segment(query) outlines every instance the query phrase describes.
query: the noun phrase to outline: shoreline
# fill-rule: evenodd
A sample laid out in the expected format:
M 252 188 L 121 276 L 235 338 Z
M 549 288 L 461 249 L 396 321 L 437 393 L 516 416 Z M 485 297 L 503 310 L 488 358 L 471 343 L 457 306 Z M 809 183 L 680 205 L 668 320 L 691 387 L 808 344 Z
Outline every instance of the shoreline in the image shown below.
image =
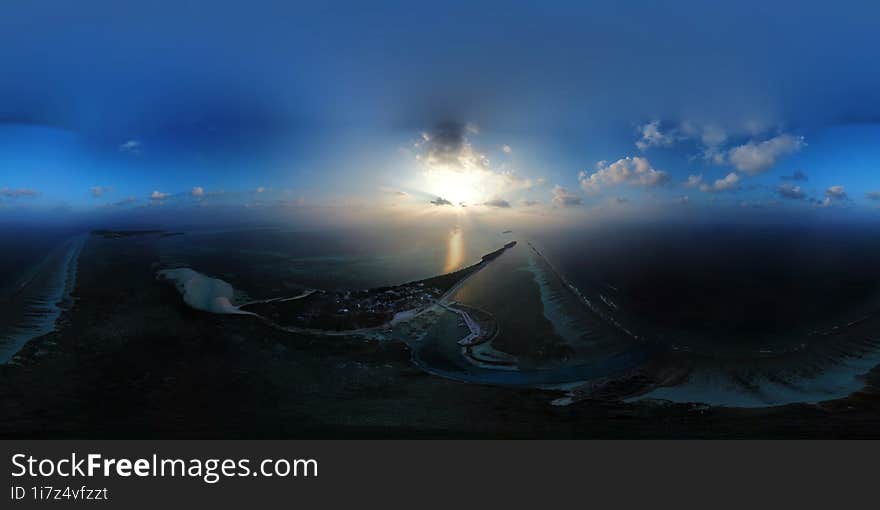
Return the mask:
M 31 273 L 26 281 L 12 294 L 12 299 L 27 300 L 22 309 L 23 315 L 18 324 L 9 326 L 11 332 L 5 336 L 4 348 L 0 355 L 0 363 L 15 364 L 20 353 L 31 341 L 57 330 L 61 324 L 64 312 L 72 308 L 75 297 L 79 259 L 89 234 L 83 233 L 68 238 L 46 256 Z M 30 288 L 41 283 L 43 288 Z M 44 278 L 44 282 L 37 281 Z
M 755 408 L 736 408 L 676 403 L 653 399 L 634 402 L 589 399 L 561 408 L 549 404 L 561 391 L 505 384 L 505 378 L 516 375 L 496 370 L 495 383 L 466 384 L 474 381 L 424 369 L 412 363 L 413 350 L 400 342 L 386 342 L 356 338 L 288 335 L 262 322 L 191 311 L 170 286 L 159 284 L 150 265 L 158 259 L 148 249 L 116 247 L 98 239 L 80 258 L 74 307 L 63 312 L 57 330 L 27 343 L 20 364 L 0 366 L 0 407 L 9 418 L 0 427 L 6 437 L 153 437 L 159 433 L 180 438 L 213 437 L 479 437 L 622 437 L 635 438 L 684 437 L 702 438 L 741 437 L 877 437 L 880 406 L 880 370 L 873 370 L 867 379 L 871 388 L 845 398 L 818 403 Z M 229 401 L 240 401 L 241 408 L 230 416 Z M 104 296 L 119 296 L 118 303 Z

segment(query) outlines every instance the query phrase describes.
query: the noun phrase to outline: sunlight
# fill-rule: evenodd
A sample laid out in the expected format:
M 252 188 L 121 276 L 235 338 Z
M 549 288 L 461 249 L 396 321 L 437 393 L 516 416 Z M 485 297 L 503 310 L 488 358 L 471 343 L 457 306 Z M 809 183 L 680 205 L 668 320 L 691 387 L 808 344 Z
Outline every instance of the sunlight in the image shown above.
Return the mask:
M 444 168 L 430 170 L 425 174 L 427 192 L 450 201 L 454 206 L 458 207 L 463 203 L 470 205 L 483 201 L 479 191 L 482 187 L 482 178 L 479 172 L 465 171 L 457 171 Z
M 458 269 L 462 266 L 464 259 L 464 241 L 461 229 L 456 228 L 450 232 L 448 240 L 446 260 L 444 265 L 443 272 L 448 273 L 452 272 Z

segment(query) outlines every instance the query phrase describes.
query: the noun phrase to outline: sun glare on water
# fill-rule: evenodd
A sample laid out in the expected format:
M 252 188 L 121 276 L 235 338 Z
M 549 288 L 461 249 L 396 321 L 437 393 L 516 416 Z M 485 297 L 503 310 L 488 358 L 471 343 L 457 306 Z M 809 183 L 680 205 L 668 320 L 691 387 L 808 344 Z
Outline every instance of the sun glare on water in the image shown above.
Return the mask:
M 450 273 L 462 267 L 464 260 L 464 242 L 462 230 L 457 228 L 450 232 L 447 243 L 447 252 L 443 270 L 444 273 Z

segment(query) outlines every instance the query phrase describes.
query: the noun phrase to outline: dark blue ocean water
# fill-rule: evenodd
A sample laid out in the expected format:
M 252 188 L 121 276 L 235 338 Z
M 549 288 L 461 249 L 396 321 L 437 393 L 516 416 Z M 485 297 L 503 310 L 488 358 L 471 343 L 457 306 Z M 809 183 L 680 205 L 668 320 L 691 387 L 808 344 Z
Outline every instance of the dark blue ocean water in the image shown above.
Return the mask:
M 838 398 L 864 387 L 863 376 L 880 362 L 880 276 L 876 262 L 880 256 L 880 230 L 862 225 L 826 227 L 794 226 L 616 226 L 534 233 L 535 242 L 564 277 L 599 308 L 642 339 L 678 351 L 693 369 L 688 380 L 679 386 L 654 391 L 651 397 L 739 406 L 760 406 Z
M 517 332 L 516 342 L 527 342 L 533 333 L 523 324 L 524 310 L 509 305 L 511 297 L 540 309 L 541 335 L 558 335 L 574 346 L 575 361 L 588 359 L 595 374 L 614 367 L 602 365 L 631 351 L 633 338 L 689 354 L 693 369 L 690 379 L 679 387 L 657 390 L 655 397 L 736 405 L 765 405 L 839 397 L 862 387 L 860 376 L 877 364 L 880 354 L 861 337 L 879 337 L 880 279 L 875 262 L 880 254 L 880 231 L 862 226 L 817 229 L 805 227 L 749 227 L 617 226 L 504 233 L 499 229 L 450 224 L 444 227 L 299 231 L 280 228 L 185 231 L 183 235 L 157 238 L 160 266 L 187 267 L 230 283 L 247 297 L 256 299 L 298 294 L 304 287 L 331 290 L 367 288 L 421 279 L 469 265 L 513 238 L 521 244 L 461 292 L 498 317 L 503 331 Z M 4 304 L 0 317 L 0 359 L 8 360 L 28 339 L 51 330 L 75 276 L 76 258 L 85 238 L 70 229 L 42 230 L 8 227 L 0 232 L 0 297 Z M 537 375 L 537 380 L 560 381 L 579 371 L 562 364 L 555 374 Z M 601 320 L 625 334 L 603 334 Z M 534 299 L 524 299 L 523 291 L 537 294 Z
M 28 340 L 51 331 L 62 309 L 70 303 L 68 297 L 74 286 L 77 259 L 86 237 L 80 230 L 67 228 L 27 228 L 7 226 L 0 228 L 0 306 L 0 362 L 7 362 Z
M 426 278 L 475 263 L 484 254 L 501 246 L 503 242 L 499 232 L 484 231 L 451 225 L 431 228 L 372 228 L 307 231 L 273 228 L 238 230 L 202 230 L 186 231 L 184 235 L 164 238 L 159 243 L 163 265 L 189 267 L 204 274 L 225 280 L 254 299 L 275 297 L 311 288 L 327 290 L 362 289 L 397 284 Z
M 603 297 L 618 307 L 617 312 L 646 334 L 682 341 L 687 337 L 696 349 L 703 340 L 710 349 L 728 341 L 738 347 L 759 348 L 779 339 L 866 312 L 880 304 L 880 277 L 876 262 L 880 254 L 880 230 L 861 227 L 822 229 L 802 227 L 748 227 L 638 227 L 564 231 L 537 237 L 547 256 L 579 288 Z

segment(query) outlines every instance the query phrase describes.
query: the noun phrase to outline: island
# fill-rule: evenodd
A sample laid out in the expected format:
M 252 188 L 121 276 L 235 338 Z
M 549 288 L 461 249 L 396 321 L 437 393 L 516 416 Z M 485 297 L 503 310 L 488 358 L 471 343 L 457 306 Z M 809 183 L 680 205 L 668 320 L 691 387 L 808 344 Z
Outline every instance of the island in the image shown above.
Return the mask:
M 507 250 L 515 246 L 517 241 L 511 241 L 499 249 L 484 255 L 477 263 L 453 272 L 394 286 L 387 286 L 370 289 L 332 292 L 321 290 L 314 290 L 292 298 L 277 298 L 242 304 L 238 309 L 260 316 L 282 327 L 341 332 L 355 332 L 367 329 L 384 328 L 396 323 L 416 316 L 435 305 L 444 303 L 466 279 Z M 483 336 L 476 334 L 468 343 L 473 344 L 476 338 Z

